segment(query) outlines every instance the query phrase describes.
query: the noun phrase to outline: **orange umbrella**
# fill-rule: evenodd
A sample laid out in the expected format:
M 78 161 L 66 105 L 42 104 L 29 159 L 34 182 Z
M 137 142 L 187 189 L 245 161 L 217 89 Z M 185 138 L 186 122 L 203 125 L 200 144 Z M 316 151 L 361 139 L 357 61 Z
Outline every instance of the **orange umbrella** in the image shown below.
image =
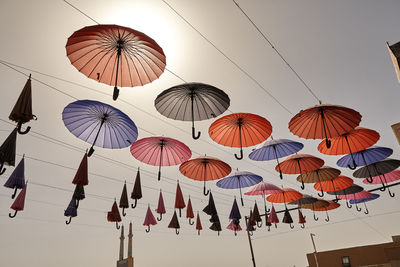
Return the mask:
M 326 216 L 328 217 L 324 220 L 327 222 L 329 222 L 330 219 L 327 211 L 330 210 L 336 209 L 336 208 L 340 207 L 340 204 L 337 203 L 333 201 L 329 200 L 326 201 L 330 204 L 328 206 L 324 207 L 318 207 L 311 209 L 314 211 L 326 211 Z
M 222 145 L 230 147 L 240 147 L 240 157 L 235 153 L 235 157 L 239 160 L 243 158 L 243 152 L 242 147 L 247 147 L 256 145 L 266 140 L 272 134 L 272 126 L 268 120 L 260 116 L 248 113 L 236 113 L 227 115 L 213 122 L 209 129 L 209 135 L 214 141 Z
M 231 167 L 224 162 L 216 158 L 207 156 L 202 156 L 195 158 L 191 159 L 181 164 L 179 168 L 180 172 L 185 176 L 192 179 L 200 181 L 204 180 L 203 195 L 209 195 L 209 189 L 206 193 L 206 180 L 216 180 L 226 176 L 231 172 Z
M 353 179 L 350 178 L 346 176 L 341 175 L 333 179 L 326 181 L 321 181 L 320 183 L 316 183 L 313 187 L 317 190 L 328 192 L 333 192 L 337 191 L 342 190 L 349 187 L 354 183 Z
M 301 174 L 311 172 L 316 170 L 320 168 L 324 165 L 324 161 L 321 159 L 311 155 L 307 154 L 295 154 L 288 157 L 278 165 L 275 168 L 277 172 L 282 171 L 282 173 L 289 174 Z M 305 181 L 301 180 L 302 184 L 301 188 L 304 189 L 304 182 Z
M 274 203 L 285 203 L 285 207 L 286 207 L 286 203 L 296 201 L 302 198 L 303 196 L 302 194 L 295 190 L 291 188 L 281 188 L 282 192 L 278 193 L 271 194 L 271 195 L 267 197 L 267 201 Z
M 324 104 L 320 104 L 302 111 L 301 111 L 292 118 L 289 123 L 289 129 L 293 134 L 306 139 L 325 139 L 327 148 L 331 148 L 331 143 L 330 138 L 337 137 L 348 132 L 349 132 L 359 125 L 362 117 L 360 113 L 352 109 L 345 107 L 336 105 Z

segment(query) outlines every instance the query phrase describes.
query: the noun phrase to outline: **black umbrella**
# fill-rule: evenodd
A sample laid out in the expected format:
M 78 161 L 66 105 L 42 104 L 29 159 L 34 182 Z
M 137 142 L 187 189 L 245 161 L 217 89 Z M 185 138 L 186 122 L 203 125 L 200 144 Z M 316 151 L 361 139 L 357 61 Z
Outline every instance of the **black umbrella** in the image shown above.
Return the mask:
M 342 190 L 337 191 L 327 192 L 327 193 L 331 195 L 335 195 L 337 199 L 338 194 L 339 195 L 348 195 L 358 193 L 364 190 L 363 187 L 353 184 L 353 185 L 349 187 Z M 346 197 L 346 204 L 348 208 L 350 208 L 352 207 L 348 202 Z M 368 176 L 369 178 L 369 175 Z
M 66 222 L 67 225 L 70 224 L 72 217 L 76 217 L 77 215 L 76 199 L 72 198 L 67 208 L 64 212 L 64 216 L 70 217 L 69 218 Z
M 262 219 L 260 215 L 258 207 L 256 202 L 255 201 L 254 207 L 252 212 L 253 218 L 253 219 L 256 223 L 258 228 L 262 227 Z
M 84 199 L 85 197 L 84 187 L 81 185 L 76 185 L 73 195 L 73 197 L 76 201 L 76 207 L 77 209 L 79 205 L 79 201 Z
M 172 218 L 168 226 L 168 228 L 174 228 L 177 235 L 179 234 L 180 225 L 178 219 L 176 211 L 175 210 Z
M 195 133 L 194 121 L 199 121 L 214 118 L 218 116 L 228 109 L 230 102 L 229 96 L 223 91 L 211 85 L 200 83 L 185 83 L 170 88 L 159 94 L 155 100 L 155 107 L 162 115 L 175 120 L 188 121 L 192 121 L 192 137 L 197 140 L 200 136 L 200 132 Z
M 119 203 L 119 207 L 122 208 L 122 214 L 125 218 L 126 215 L 125 210 L 127 208 L 129 208 L 129 203 L 127 189 L 126 185 L 126 181 L 125 181 L 121 195 L 120 201 Z
M 211 192 L 210 191 L 209 198 L 209 202 L 207 206 L 203 209 L 203 213 L 204 212 L 208 215 L 218 214 L 217 213 L 217 212 L 214 200 Z
M 303 194 L 303 197 L 300 199 L 296 201 L 290 202 L 287 204 L 292 205 L 299 205 L 299 210 L 302 207 L 307 206 L 305 207 L 310 207 L 310 203 L 311 205 L 311 206 L 318 201 L 318 199 L 306 194 Z M 314 220 L 318 221 L 318 217 L 317 219 L 314 212 Z M 303 226 L 302 228 L 304 228 Z
M 15 166 L 15 162 L 16 144 L 17 132 L 17 128 L 15 128 L 10 134 L 1 146 L 0 149 L 0 175 L 1 175 L 5 172 L 6 168 L 3 168 L 4 165 Z
M 135 203 L 130 205 L 133 208 L 135 208 L 137 204 L 137 200 L 142 198 L 142 194 L 140 178 L 140 172 L 139 167 L 138 169 L 135 182 L 134 185 L 133 190 L 131 194 L 131 198 L 135 200 Z
M 294 228 L 293 224 L 292 226 L 293 220 L 290 214 L 288 209 L 286 207 L 284 215 L 282 222 L 282 223 L 286 223 L 289 224 L 290 228 L 292 229 Z

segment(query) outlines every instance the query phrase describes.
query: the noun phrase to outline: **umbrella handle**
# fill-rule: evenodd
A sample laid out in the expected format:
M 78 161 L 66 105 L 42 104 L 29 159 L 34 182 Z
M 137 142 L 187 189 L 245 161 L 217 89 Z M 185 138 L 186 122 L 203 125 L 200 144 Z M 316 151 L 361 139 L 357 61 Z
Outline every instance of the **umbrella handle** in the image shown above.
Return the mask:
M 176 235 L 179 235 L 179 229 L 177 228 L 175 228 L 175 231 Z
M 88 157 L 89 157 L 93 154 L 95 150 L 94 151 L 93 145 L 92 145 L 89 150 L 88 153 Z
M 125 207 L 122 208 L 122 214 L 124 218 L 126 216 Z
M 218 236 L 220 236 L 220 231 L 218 231 Z
M 190 219 L 192 218 L 189 218 L 189 225 L 193 225 L 194 223 L 195 222 Z
M 324 195 L 324 191 L 320 190 L 322 191 L 318 193 L 318 196 L 323 197 Z
M 349 169 L 354 170 L 357 168 L 357 164 L 356 166 L 354 159 L 353 161 L 353 165 L 352 167 L 349 163 L 347 166 Z
M 313 214 L 314 220 L 317 221 L 319 220 L 318 216 L 317 218 L 314 212 Z
M 200 138 L 201 132 L 199 131 L 196 136 L 194 125 L 192 128 L 192 138 L 196 140 Z
M 301 189 L 304 190 L 305 188 L 303 179 L 301 183 L 303 183 L 301 185 Z
M 259 221 L 256 223 L 258 228 L 261 228 L 262 226 L 262 221 Z
M 370 176 L 371 177 L 367 177 L 366 179 L 368 183 L 372 183 L 373 182 L 373 178 Z
M 243 151 L 241 147 L 240 152 L 240 156 L 238 156 L 235 152 L 235 157 L 238 161 L 239 160 L 243 159 Z
M 394 196 L 395 198 L 395 193 L 392 193 L 388 187 L 388 190 L 389 196 L 393 198 Z
M 136 198 L 134 204 L 131 204 L 131 208 L 135 208 L 137 205 L 137 200 Z
M 294 225 L 293 225 L 290 223 L 289 225 L 291 229 L 294 229 Z
M 145 229 L 145 232 L 148 233 L 150 232 L 150 226 L 149 224 L 147 229 Z
M 277 229 L 277 224 L 276 223 L 274 224 L 276 229 Z
M 7 170 L 6 169 L 4 166 L 4 162 L 2 162 L 0 166 L 0 175 L 5 174 L 3 173 Z
M 22 121 L 18 122 L 17 126 L 17 130 L 19 134 L 24 135 L 28 133 L 30 131 L 31 127 L 29 126 L 24 130 L 26 131 L 22 131 L 22 122 L 20 122 Z
M 329 149 L 330 149 L 331 145 L 331 139 L 330 141 L 327 137 L 325 140 L 326 140 L 326 148 Z
M 14 214 L 9 213 L 9 217 L 11 218 L 14 218 L 17 214 L 17 212 L 19 211 L 15 210 Z
M 113 92 L 113 99 L 114 101 L 117 100 L 117 99 L 119 95 L 119 88 L 118 90 L 117 86 L 115 86 Z
M 161 212 L 158 218 L 157 216 L 157 221 L 161 221 L 162 219 L 162 214 Z
M 304 223 L 300 226 L 303 230 L 305 228 L 305 224 Z
M 117 221 L 116 224 L 116 229 L 119 230 L 120 228 L 120 224 L 119 226 Z
M 326 210 L 326 216 L 325 221 L 328 222 L 330 221 L 330 218 L 328 213 Z
M 15 187 L 14 192 L 11 197 L 13 200 L 15 198 L 17 191 L 17 187 Z
M 205 196 L 209 195 L 210 191 L 208 188 L 207 192 L 205 187 L 203 187 L 203 192 L 204 196 Z
M 270 227 L 269 225 L 267 230 L 270 231 Z
M 364 201 L 365 209 L 364 214 L 367 214 L 365 215 L 369 214 L 369 211 Z
M 71 215 L 67 221 L 65 221 L 66 225 L 69 225 L 71 222 L 72 217 Z
M 359 212 L 363 209 L 359 208 L 356 204 L 356 210 Z
M 347 202 L 349 201 L 346 201 L 346 205 L 349 209 L 352 208 L 352 205 Z
M 241 204 L 243 208 L 244 205 L 243 198 L 241 196 Z
M 158 181 L 160 181 L 161 177 L 161 171 L 159 169 L 158 174 Z

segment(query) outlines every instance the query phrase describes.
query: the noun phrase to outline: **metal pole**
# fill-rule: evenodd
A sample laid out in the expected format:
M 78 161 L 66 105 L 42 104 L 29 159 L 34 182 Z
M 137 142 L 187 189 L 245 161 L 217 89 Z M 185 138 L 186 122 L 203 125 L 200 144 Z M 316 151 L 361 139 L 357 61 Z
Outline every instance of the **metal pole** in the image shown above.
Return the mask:
M 317 252 L 315 244 L 313 237 L 316 235 L 312 233 L 310 233 L 311 239 L 313 244 L 314 250 L 314 256 L 316 264 L 316 267 L 320 267 L 319 266 L 317 258 Z
M 257 267 L 256 266 L 254 255 L 251 239 L 249 232 L 250 231 L 246 231 L 247 233 L 249 243 L 250 247 L 251 254 L 253 265 L 253 267 Z M 245 216 L 246 228 L 248 224 L 248 218 L 249 217 Z

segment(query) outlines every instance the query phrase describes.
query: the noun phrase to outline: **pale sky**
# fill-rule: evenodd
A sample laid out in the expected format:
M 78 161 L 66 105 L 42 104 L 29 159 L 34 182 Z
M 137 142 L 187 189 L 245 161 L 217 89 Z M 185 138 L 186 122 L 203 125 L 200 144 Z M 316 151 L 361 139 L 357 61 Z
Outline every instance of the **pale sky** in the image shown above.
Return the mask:
M 294 114 L 318 103 L 253 27 L 232 1 L 200 1 L 166 0 L 170 7 L 161 0 L 131 1 L 71 1 L 71 3 L 101 24 L 116 24 L 142 31 L 155 40 L 165 51 L 168 70 L 157 80 L 142 87 L 122 88 L 118 102 L 112 100 L 112 87 L 89 79 L 74 68 L 66 56 L 65 45 L 69 36 L 75 31 L 95 23 L 61 0 L 44 1 L 0 0 L 1 60 L 29 69 L 14 68 L 42 82 L 32 81 L 33 109 L 39 120 L 30 123 L 33 132 L 17 138 L 17 163 L 25 152 L 25 174 L 29 182 L 25 209 L 13 219 L 8 218 L 12 190 L 0 188 L 0 265 L 9 267 L 32 266 L 50 267 L 91 266 L 101 267 L 114 266 L 118 258 L 119 234 L 114 224 L 106 221 L 106 212 L 110 210 L 114 199 L 120 197 L 124 180 L 128 181 L 128 192 L 132 190 L 137 166 L 142 170 L 143 197 L 135 210 L 129 209 L 123 222 L 126 227 L 131 220 L 134 228 L 134 255 L 136 267 L 203 266 L 243 267 L 252 265 L 246 232 L 241 231 L 236 238 L 230 230 L 224 230 L 220 236 L 207 228 L 211 226 L 205 213 L 200 214 L 204 230 L 199 237 L 193 226 L 189 226 L 186 219 L 180 217 L 181 233 L 178 237 L 167 226 L 171 218 L 177 179 L 179 179 L 185 199 L 191 196 L 194 211 L 202 210 L 209 200 L 202 195 L 202 183 L 185 178 L 175 166 L 163 168 L 163 178 L 157 182 L 157 167 L 145 165 L 132 157 L 128 148 L 120 150 L 96 149 L 95 156 L 89 159 L 89 184 L 86 188 L 87 198 L 80 203 L 77 216 L 67 227 L 63 213 L 71 198 L 72 181 L 84 151 L 89 145 L 72 135 L 62 123 L 61 114 L 64 107 L 75 100 L 47 86 L 43 83 L 79 99 L 92 99 L 113 105 L 127 114 L 139 127 L 139 138 L 162 135 L 178 139 L 191 147 L 194 156 L 205 154 L 223 159 L 233 168 L 258 174 L 266 181 L 316 196 L 318 192 L 309 184 L 302 191 L 295 175 L 285 175 L 283 182 L 275 170 L 275 162 L 254 162 L 247 157 L 252 148 L 244 148 L 245 159 L 239 162 L 233 155 L 237 150 L 214 143 L 206 132 L 213 120 L 196 122 L 196 129 L 203 131 L 200 140 L 192 140 L 190 122 L 174 121 L 159 114 L 154 107 L 154 100 L 161 91 L 183 82 L 170 72 L 189 82 L 201 82 L 213 85 L 225 91 L 231 99 L 231 105 L 225 115 L 234 112 L 255 113 L 268 119 L 272 125 L 274 138 L 287 138 L 305 143 L 302 153 L 309 153 L 324 159 L 326 165 L 335 167 L 338 156 L 321 155 L 316 149 L 319 141 L 300 139 L 288 130 L 288 123 L 292 115 L 278 104 L 230 60 L 244 70 Z M 400 90 L 386 44 L 400 41 L 399 19 L 400 1 L 391 0 L 313 0 L 246 1 L 238 0 L 239 4 L 272 42 L 324 103 L 343 105 L 359 111 L 363 116 L 360 126 L 376 130 L 382 135 L 377 145 L 394 148 L 393 158 L 400 159 L 399 146 L 389 126 L 400 121 L 398 104 Z M 385 191 L 377 201 L 368 203 L 369 216 L 343 206 L 330 213 L 331 221 L 326 224 L 324 212 L 319 214 L 319 221 L 313 221 L 311 212 L 304 210 L 308 226 L 303 230 L 298 225 L 292 230 L 284 223 L 269 232 L 265 228 L 257 229 L 252 238 L 257 266 L 307 266 L 306 253 L 313 252 L 309 233 L 314 233 L 318 251 L 390 241 L 392 235 L 400 234 L 398 227 L 400 212 L 398 197 L 390 198 Z M 2 84 L 0 103 L 0 141 L 4 140 L 13 128 L 8 122 L 8 116 L 26 80 L 25 76 L 1 64 L 0 77 Z M 167 213 L 148 235 L 142 225 L 148 203 L 156 209 L 159 188 L 163 189 Z M 229 224 L 228 216 L 236 190 L 218 189 L 214 182 L 210 182 L 223 228 Z M 241 208 L 242 216 L 247 214 L 255 199 L 262 207 L 262 198 L 245 197 L 245 207 Z M 10 166 L 0 180 L 3 184 L 12 170 Z M 342 174 L 352 177 L 352 171 L 341 168 Z M 120 163 L 105 161 L 98 156 L 112 158 Z M 293 220 L 298 221 L 297 212 L 292 212 Z M 400 197 L 399 187 L 391 190 Z M 361 180 L 354 179 L 356 184 L 363 185 Z M 199 32 L 215 45 L 208 43 Z M 175 9 L 187 22 L 170 8 Z M 71 84 L 56 77 L 75 83 Z M 279 210 L 284 206 L 276 205 Z

